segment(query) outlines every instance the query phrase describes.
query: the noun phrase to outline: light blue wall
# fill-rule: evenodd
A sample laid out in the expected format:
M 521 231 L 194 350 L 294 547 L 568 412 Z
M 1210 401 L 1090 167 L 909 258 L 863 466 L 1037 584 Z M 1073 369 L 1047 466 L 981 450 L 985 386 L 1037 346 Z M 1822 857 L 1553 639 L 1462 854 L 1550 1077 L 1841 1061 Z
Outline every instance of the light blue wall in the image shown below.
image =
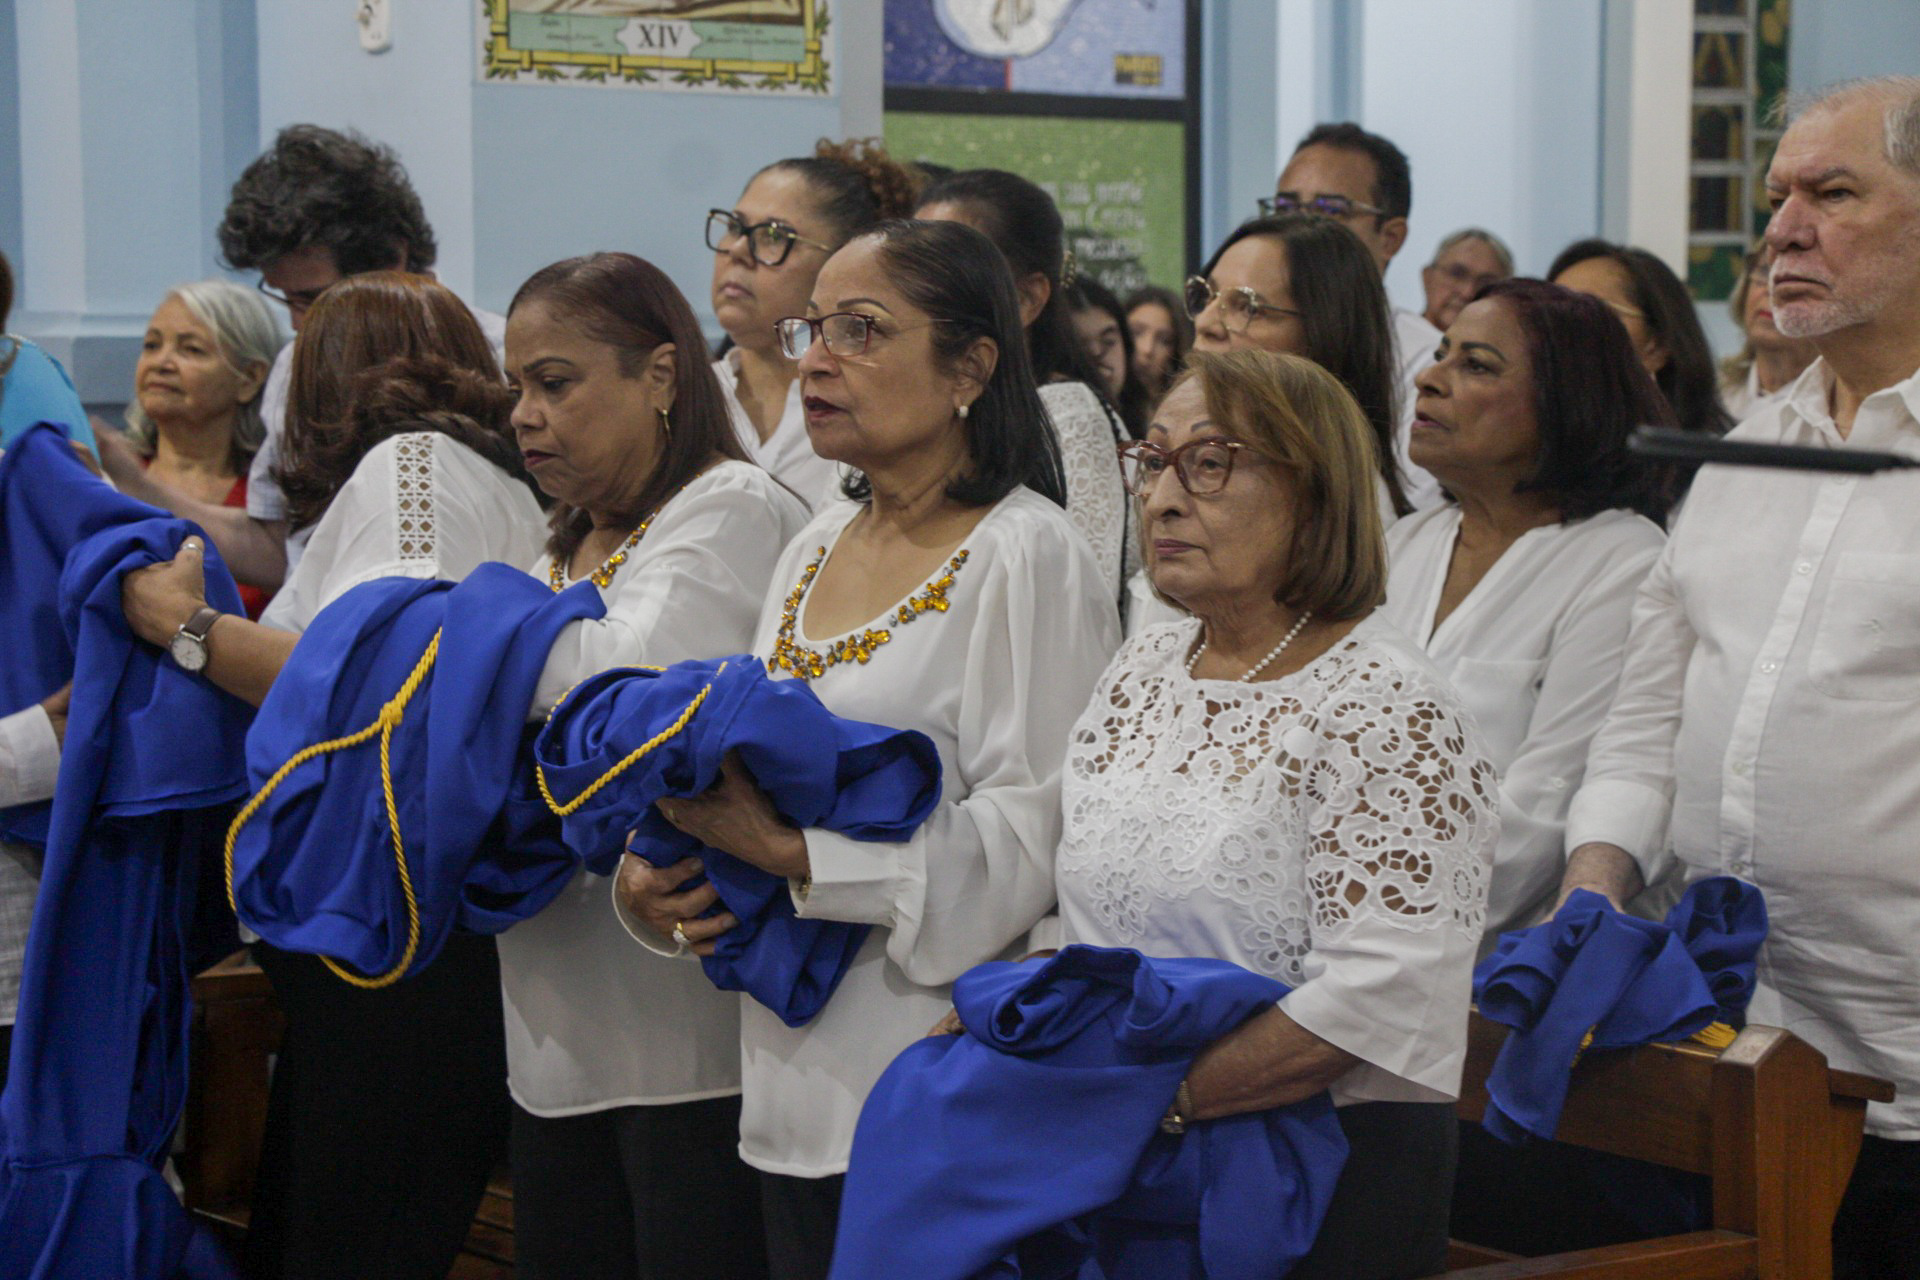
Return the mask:
M 18 290 L 26 264 L 22 252 L 19 128 L 20 124 L 18 62 L 11 54 L 16 47 L 14 0 L 0 0 L 0 253 L 4 253 L 12 268 Z
M 1920 0 L 1794 0 L 1789 51 L 1789 78 L 1792 89 L 1811 90 L 1843 79 L 1880 74 L 1920 74 Z

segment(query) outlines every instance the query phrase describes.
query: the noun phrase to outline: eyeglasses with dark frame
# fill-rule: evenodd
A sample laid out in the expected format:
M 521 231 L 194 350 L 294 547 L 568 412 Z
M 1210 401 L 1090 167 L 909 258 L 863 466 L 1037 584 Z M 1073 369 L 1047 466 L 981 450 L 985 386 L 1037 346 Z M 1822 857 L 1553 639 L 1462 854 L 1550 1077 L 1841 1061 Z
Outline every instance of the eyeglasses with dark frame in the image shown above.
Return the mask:
M 833 246 L 800 236 L 793 227 L 775 218 L 753 224 L 746 224 L 732 211 L 715 208 L 710 210 L 706 225 L 706 244 L 714 253 L 730 252 L 742 236 L 746 236 L 752 258 L 763 266 L 776 267 L 784 262 L 796 244 L 809 246 L 830 254 L 835 251 Z
M 1369 214 L 1382 219 L 1391 216 L 1384 209 L 1336 194 L 1321 194 L 1305 199 L 1290 193 L 1277 193 L 1273 196 L 1258 198 L 1258 207 L 1263 215 L 1270 216 L 1292 212 L 1308 212 L 1336 219 L 1344 219 L 1356 213 Z
M 861 313 L 848 311 L 833 313 L 816 318 L 795 316 L 785 317 L 775 322 L 774 328 L 782 350 L 788 359 L 799 360 L 816 340 L 824 341 L 828 353 L 837 357 L 856 356 L 865 353 L 874 332 L 887 336 L 946 322 L 937 318 L 914 324 L 895 325 L 888 321 L 884 328 L 878 318 Z
M 311 308 L 328 289 L 332 287 L 331 283 L 316 289 L 296 290 L 284 293 L 271 287 L 263 279 L 256 282 L 256 289 L 267 298 L 287 308 L 290 313 L 303 312 Z
M 1267 303 L 1253 289 L 1242 286 L 1220 291 L 1208 277 L 1195 275 L 1187 280 L 1185 286 L 1185 306 L 1190 317 L 1197 320 L 1217 299 L 1220 303 L 1228 332 L 1244 334 L 1255 320 L 1270 315 L 1303 316 L 1300 311 Z
M 1181 485 L 1190 495 L 1202 497 L 1220 493 L 1231 478 L 1236 459 L 1242 451 L 1250 451 L 1252 447 L 1242 442 L 1214 439 L 1195 440 L 1171 450 L 1151 442 L 1133 441 L 1118 446 L 1125 489 L 1134 497 L 1144 497 L 1151 493 L 1164 472 L 1171 466 Z M 1249 460 L 1263 460 L 1257 452 L 1250 452 Z

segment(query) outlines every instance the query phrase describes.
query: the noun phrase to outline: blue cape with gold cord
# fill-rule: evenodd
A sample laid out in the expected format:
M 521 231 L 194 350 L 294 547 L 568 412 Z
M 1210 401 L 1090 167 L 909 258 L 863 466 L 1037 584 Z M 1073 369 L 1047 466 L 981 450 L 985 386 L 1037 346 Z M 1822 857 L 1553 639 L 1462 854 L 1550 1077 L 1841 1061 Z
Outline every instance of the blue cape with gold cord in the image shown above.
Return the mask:
M 1311 1250 L 1347 1156 L 1348 1146 L 1327 1093 L 1284 1108 L 1195 1123 L 1182 1135 L 1163 1134 L 1158 1125 L 1198 1052 L 1286 996 L 1287 986 L 1222 960 L 1150 959 L 1133 950 L 1072 945 L 1050 958 L 977 966 L 956 981 L 953 1000 L 967 1034 L 920 1039 L 895 1058 L 868 1096 L 856 1128 L 831 1271 L 832 1280 L 974 1280 L 1019 1276 L 1026 1280 L 1280 1277 Z
M 186 1095 L 191 935 L 200 854 L 217 846 L 233 801 L 245 794 L 240 748 L 250 710 L 136 639 L 126 626 L 119 597 L 124 573 L 173 557 L 193 526 L 118 494 L 82 466 L 62 433 L 44 425 L 22 435 L 0 460 L 0 635 L 7 636 L 8 661 L 0 666 L 0 712 L 17 711 L 73 679 L 72 699 L 54 801 L 32 813 L 7 814 L 8 839 L 33 836 L 46 850 L 26 955 L 7 1086 L 0 1100 L 0 1275 L 11 1277 L 218 1277 L 233 1274 L 216 1243 L 196 1228 L 160 1174 Z M 240 611 L 238 591 L 211 544 L 205 551 L 207 600 L 222 611 Z
M 1474 992 L 1481 1016 L 1514 1029 L 1500 1049 L 1487 1081 L 1489 1099 L 1482 1125 L 1510 1144 L 1554 1136 L 1574 1065 L 1581 1053 L 1696 1037 L 1723 1046 L 1742 1024 L 1753 992 L 1757 954 L 1767 935 L 1767 912 L 1759 889 L 1731 877 L 1712 877 L 1692 884 L 1663 922 L 1646 921 L 1615 910 L 1603 895 L 1576 890 L 1549 922 L 1502 936 L 1495 950 L 1475 969 Z
M 868 926 L 797 917 L 786 881 L 703 844 L 672 826 L 652 807 L 660 797 L 697 795 L 717 782 L 724 757 L 736 753 L 784 819 L 801 828 L 824 828 L 862 841 L 903 841 L 926 819 L 940 799 L 941 768 L 936 748 L 925 735 L 835 717 L 802 681 L 772 680 L 751 654 L 723 659 L 685 662 L 663 669 L 620 669 L 593 677 L 568 692 L 534 745 L 540 777 L 562 819 L 566 843 L 586 856 L 589 870 L 610 875 L 631 829 L 631 850 L 659 867 L 698 855 L 724 906 L 741 924 L 721 936 L 702 966 L 716 987 L 747 992 L 793 1027 L 803 1025 L 824 1007 L 868 933 Z
M 521 919 L 545 906 L 579 865 L 535 821 L 524 830 L 505 816 L 526 763 L 527 713 L 551 647 L 566 624 L 603 616 L 604 604 L 590 583 L 555 594 L 522 569 L 485 563 L 460 582 L 385 578 L 354 587 L 318 614 L 301 638 L 261 707 L 246 744 L 247 777 L 255 793 L 240 813 L 231 843 L 231 891 L 239 919 L 276 947 L 325 956 L 341 977 L 358 985 L 384 985 L 430 963 L 456 925 L 493 932 L 504 925 L 497 899 L 511 900 Z M 513 853 L 509 828 L 539 857 Z

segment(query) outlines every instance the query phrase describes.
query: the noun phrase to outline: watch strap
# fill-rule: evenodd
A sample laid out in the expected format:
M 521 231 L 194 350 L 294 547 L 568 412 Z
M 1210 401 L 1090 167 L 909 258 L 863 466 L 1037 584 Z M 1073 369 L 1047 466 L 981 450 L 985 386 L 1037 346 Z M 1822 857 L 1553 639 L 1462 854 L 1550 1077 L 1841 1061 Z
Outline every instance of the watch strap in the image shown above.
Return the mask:
M 202 606 L 180 627 L 180 634 L 190 637 L 204 645 L 212 626 L 223 615 L 221 611 L 208 606 Z

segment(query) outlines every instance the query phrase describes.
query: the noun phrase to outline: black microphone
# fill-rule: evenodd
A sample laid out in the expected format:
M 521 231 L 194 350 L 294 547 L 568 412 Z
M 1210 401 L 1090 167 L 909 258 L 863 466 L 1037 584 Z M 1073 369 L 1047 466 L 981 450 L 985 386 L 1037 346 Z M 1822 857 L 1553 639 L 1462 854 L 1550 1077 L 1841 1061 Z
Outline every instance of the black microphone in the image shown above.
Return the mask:
M 1706 464 L 1731 465 L 1848 474 L 1872 474 L 1884 471 L 1920 467 L 1920 458 L 1887 451 L 1849 448 L 1830 448 L 1735 441 L 1678 430 L 1643 427 L 1635 429 L 1628 440 L 1628 452 L 1643 458 Z

